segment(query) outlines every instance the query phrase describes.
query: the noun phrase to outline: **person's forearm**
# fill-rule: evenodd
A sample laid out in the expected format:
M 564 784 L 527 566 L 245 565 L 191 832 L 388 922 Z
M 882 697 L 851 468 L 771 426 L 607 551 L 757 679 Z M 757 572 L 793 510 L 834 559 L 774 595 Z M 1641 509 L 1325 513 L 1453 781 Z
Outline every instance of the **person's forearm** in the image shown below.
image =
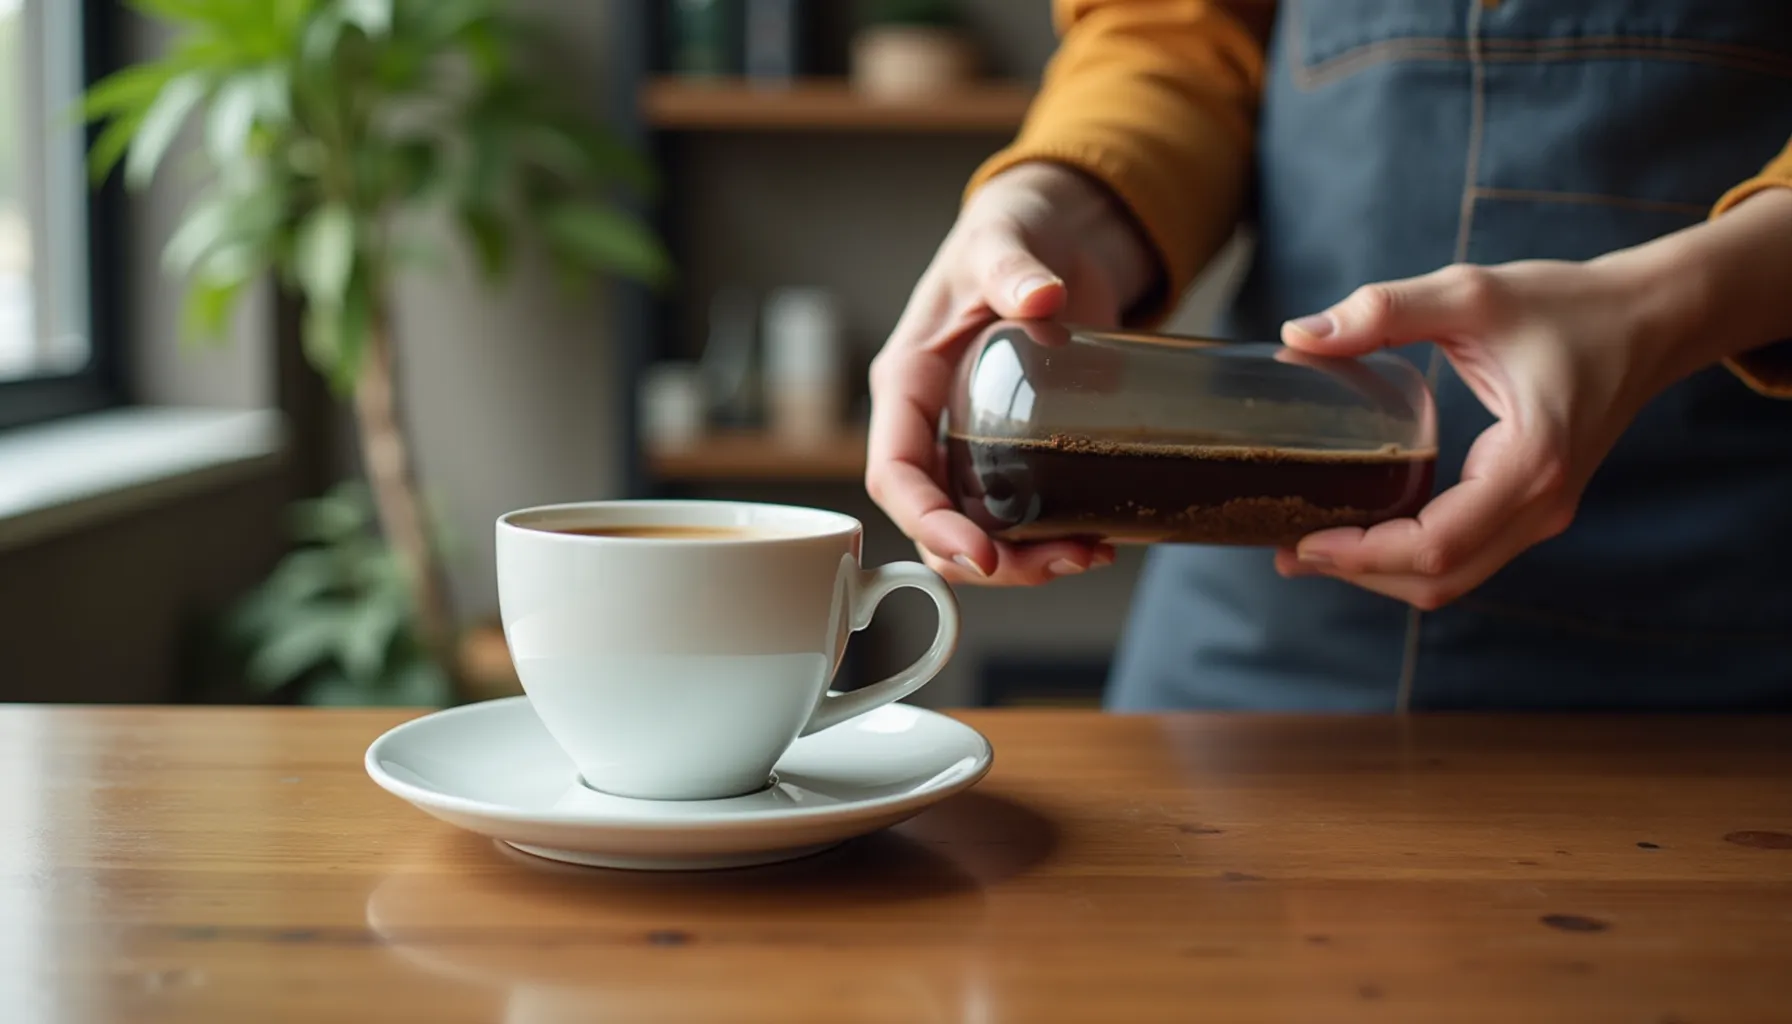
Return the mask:
M 1792 337 L 1792 188 L 1773 188 L 1755 195 L 1713 220 L 1595 261 L 1633 279 L 1651 344 L 1659 345 L 1668 381 L 1721 361 L 1738 358 Z M 1792 385 L 1792 379 L 1764 381 L 1768 386 Z M 1792 371 L 1792 359 L 1770 361 Z

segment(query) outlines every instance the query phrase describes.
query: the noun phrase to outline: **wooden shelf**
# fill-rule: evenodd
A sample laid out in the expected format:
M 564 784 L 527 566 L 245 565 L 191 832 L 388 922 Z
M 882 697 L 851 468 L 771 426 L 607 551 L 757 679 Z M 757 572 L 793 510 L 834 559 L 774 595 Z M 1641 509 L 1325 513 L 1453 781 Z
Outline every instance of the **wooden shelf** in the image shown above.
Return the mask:
M 665 481 L 725 480 L 730 481 L 857 481 L 865 471 L 866 437 L 862 431 L 851 431 L 813 447 L 796 446 L 759 432 L 724 432 L 712 434 L 687 447 L 654 449 L 647 452 L 649 473 Z
M 642 115 L 649 124 L 662 129 L 728 131 L 773 129 L 938 132 L 1011 131 L 1019 127 L 1035 90 L 1020 82 L 983 82 L 948 95 L 911 102 L 874 100 L 854 91 L 844 79 L 807 79 L 785 87 L 747 84 L 738 80 L 699 81 L 659 78 L 650 80 L 641 92 Z

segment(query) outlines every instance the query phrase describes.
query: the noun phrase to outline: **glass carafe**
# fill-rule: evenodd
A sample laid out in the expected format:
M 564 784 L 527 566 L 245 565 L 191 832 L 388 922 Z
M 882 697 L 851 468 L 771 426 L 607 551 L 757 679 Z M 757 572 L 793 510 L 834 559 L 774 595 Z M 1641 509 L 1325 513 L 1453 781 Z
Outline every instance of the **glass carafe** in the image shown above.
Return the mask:
M 1002 321 L 987 327 L 966 351 L 956 371 L 943 425 L 949 489 L 959 509 L 994 536 L 1021 541 L 1075 536 L 1124 543 L 1192 543 L 1286 547 L 1313 531 L 1340 526 L 1363 526 L 1415 514 L 1432 493 L 1436 452 L 1435 407 L 1423 375 L 1409 361 L 1384 352 L 1353 360 L 1316 358 L 1275 343 L 1237 343 L 1170 335 L 1094 330 L 1035 321 Z

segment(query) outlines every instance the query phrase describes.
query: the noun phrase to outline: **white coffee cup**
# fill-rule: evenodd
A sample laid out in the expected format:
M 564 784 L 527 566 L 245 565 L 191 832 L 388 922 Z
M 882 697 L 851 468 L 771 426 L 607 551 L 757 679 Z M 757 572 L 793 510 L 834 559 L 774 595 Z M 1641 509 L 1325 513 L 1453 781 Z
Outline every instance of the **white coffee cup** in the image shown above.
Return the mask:
M 649 500 L 554 505 L 510 512 L 496 522 L 496 560 L 502 621 L 521 683 L 544 726 L 574 762 L 585 784 L 602 792 L 643 799 L 676 800 L 725 798 L 765 787 L 775 763 L 793 741 L 911 694 L 937 675 L 956 647 L 960 620 L 954 594 L 941 577 L 918 563 L 899 562 L 872 569 L 860 568 L 862 526 L 851 516 L 822 510 L 755 503 Z M 851 632 L 867 627 L 881 598 L 901 587 L 921 589 L 935 602 L 940 620 L 934 642 L 916 663 L 886 680 L 841 695 L 828 690 Z M 700 528 L 721 536 L 625 536 L 564 532 L 622 528 Z

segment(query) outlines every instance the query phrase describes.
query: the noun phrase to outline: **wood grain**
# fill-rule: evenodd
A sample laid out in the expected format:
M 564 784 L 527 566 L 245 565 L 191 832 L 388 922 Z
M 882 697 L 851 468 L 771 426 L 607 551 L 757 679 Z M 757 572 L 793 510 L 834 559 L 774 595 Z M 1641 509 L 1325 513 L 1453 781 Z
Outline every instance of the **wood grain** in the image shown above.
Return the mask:
M 364 746 L 402 715 L 375 711 L 18 708 L 0 711 L 0 765 L 10 786 L 0 811 L 0 991 L 12 1022 L 414 1021 L 1386 1021 L 1765 1022 L 1792 1015 L 1792 721 L 1781 719 L 1119 717 L 1053 710 L 966 714 L 996 745 L 996 769 L 977 789 L 898 828 L 804 862 L 730 874 L 649 876 L 560 867 L 511 854 L 426 817 L 374 787 L 359 766 Z
M 955 90 L 952 94 L 910 102 L 880 101 L 864 97 L 843 80 L 815 79 L 800 81 L 785 88 L 752 85 L 736 81 L 690 82 L 667 77 L 649 82 L 641 93 L 641 112 L 648 123 L 663 129 L 722 131 L 771 130 L 834 130 L 904 132 L 1011 132 L 1020 126 L 1033 96 L 1034 88 L 1023 83 L 983 82 Z

